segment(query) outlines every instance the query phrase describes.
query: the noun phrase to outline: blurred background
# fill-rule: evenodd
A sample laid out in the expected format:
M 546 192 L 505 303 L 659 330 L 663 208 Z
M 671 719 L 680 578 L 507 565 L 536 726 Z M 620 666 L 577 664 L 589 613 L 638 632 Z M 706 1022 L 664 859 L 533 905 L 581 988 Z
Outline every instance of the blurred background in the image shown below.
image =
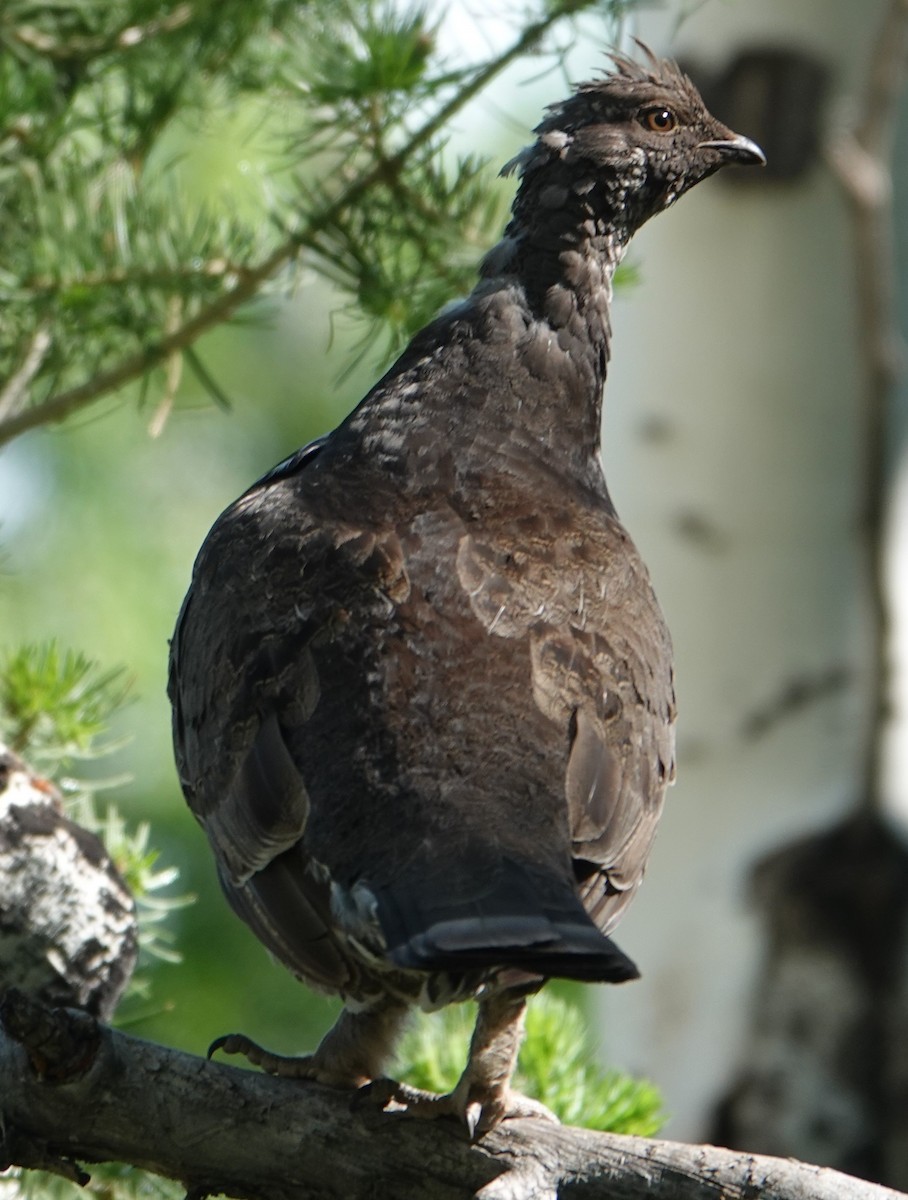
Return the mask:
M 908 1042 L 900 979 L 907 943 L 896 920 L 885 953 L 899 967 L 878 986 L 820 966 L 821 986 L 791 976 L 792 999 L 767 990 L 804 922 L 780 930 L 772 904 L 752 902 L 754 864 L 861 811 L 895 830 L 896 885 L 880 899 L 891 913 L 899 893 L 898 829 L 908 810 L 903 723 L 907 490 L 900 476 L 905 384 L 887 387 L 884 480 L 868 477 L 872 373 L 862 336 L 861 270 L 855 212 L 829 148 L 862 114 L 890 0 L 704 0 L 629 8 L 620 21 L 587 13 L 553 59 L 519 59 L 454 120 L 446 152 L 487 157 L 488 178 L 525 143 L 544 106 L 603 67 L 602 47 L 637 34 L 659 52 L 678 56 L 728 125 L 767 144 L 768 171 L 710 181 L 638 235 L 630 254 L 634 280 L 617 292 L 603 446 L 610 491 L 653 576 L 675 640 L 679 702 L 679 769 L 644 887 L 617 938 L 642 968 L 639 984 L 584 992 L 605 1061 L 654 1080 L 664 1091 L 669 1137 L 750 1141 L 751 1147 L 833 1161 L 907 1187 Z M 134 677 L 134 701 L 116 717 L 124 746 L 95 769 L 124 779 L 111 792 L 127 820 L 150 819 L 162 864 L 180 867 L 179 891 L 198 898 L 172 915 L 182 962 L 155 966 L 152 998 L 124 1015 L 140 1035 L 201 1053 L 214 1036 L 236 1028 L 283 1052 L 310 1048 L 335 1012 L 278 968 L 222 901 L 207 847 L 181 799 L 172 764 L 165 684 L 168 639 L 201 541 L 217 514 L 264 470 L 344 417 L 384 366 L 380 344 L 356 352 L 362 329 L 321 275 L 303 270 L 292 288 L 244 309 L 242 318 L 203 337 L 197 351 L 232 405 L 225 413 L 187 372 L 166 421 L 159 420 L 154 389 L 115 395 L 58 426 L 35 429 L 0 450 L 0 642 L 9 645 L 52 637 Z M 156 154 L 182 204 L 228 195 L 241 211 L 287 166 L 273 148 L 290 112 L 259 100 L 171 130 Z M 868 485 L 886 491 L 885 560 L 893 623 L 893 714 L 884 740 L 873 737 L 880 678 L 866 515 Z M 902 97 L 894 136 L 891 265 L 897 326 L 905 327 L 908 269 L 908 110 Z M 466 1 L 428 8 L 450 59 L 506 43 L 510 22 Z M 819 1006 L 812 1029 L 845 1004 L 836 1033 L 865 1066 L 839 1083 L 840 1106 L 816 1114 L 817 1095 L 836 1091 L 819 1050 L 794 1027 L 808 998 Z M 797 1108 L 797 1091 L 813 1133 L 790 1119 L 796 1143 L 756 1144 L 761 1109 Z M 870 850 L 826 915 L 850 915 L 883 869 Z M 494 184 L 503 222 L 514 182 Z M 885 1109 L 888 1144 L 871 1150 Z M 782 1005 L 773 1036 L 759 1022 Z M 882 1062 L 903 1064 L 884 1084 Z M 839 864 L 819 876 L 846 879 Z

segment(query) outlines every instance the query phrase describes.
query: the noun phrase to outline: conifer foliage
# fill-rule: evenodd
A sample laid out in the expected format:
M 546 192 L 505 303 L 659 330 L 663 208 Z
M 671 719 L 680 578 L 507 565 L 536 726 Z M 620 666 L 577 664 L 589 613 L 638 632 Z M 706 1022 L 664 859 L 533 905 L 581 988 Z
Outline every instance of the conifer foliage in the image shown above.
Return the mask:
M 551 0 L 515 14 L 511 43 L 484 58 L 449 52 L 428 9 L 380 0 L 226 0 L 9 0 L 0 7 L 0 198 L 4 247 L 0 271 L 0 445 L 34 426 L 56 422 L 137 381 L 166 415 L 185 367 L 219 400 L 224 398 L 195 348 L 199 338 L 271 288 L 287 288 L 300 264 L 328 276 L 366 320 L 365 336 L 383 335 L 396 347 L 473 277 L 477 252 L 498 220 L 482 165 L 474 158 L 441 159 L 446 130 L 456 113 L 512 61 L 544 49 L 548 66 L 571 37 L 570 17 L 586 9 L 617 10 L 619 1 Z M 241 198 L 229 186 L 200 200 L 184 187 L 180 168 L 187 131 L 216 127 L 239 112 L 259 113 L 273 168 Z

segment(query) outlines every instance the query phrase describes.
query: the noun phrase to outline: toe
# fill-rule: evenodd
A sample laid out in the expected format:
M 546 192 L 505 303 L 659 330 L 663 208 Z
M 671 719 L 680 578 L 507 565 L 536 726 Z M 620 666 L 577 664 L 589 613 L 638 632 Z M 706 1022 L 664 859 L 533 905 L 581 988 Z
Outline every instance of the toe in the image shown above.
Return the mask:
M 504 1113 L 502 1119 L 508 1119 L 529 1118 L 542 1119 L 555 1124 L 561 1123 L 555 1113 L 540 1101 L 511 1090 L 508 1095 Z
M 208 1056 L 209 1060 L 218 1051 L 231 1055 L 239 1055 L 245 1057 L 252 1065 L 260 1067 L 264 1072 L 274 1075 L 295 1078 L 313 1078 L 317 1076 L 312 1056 L 291 1057 L 278 1055 L 264 1049 L 245 1035 L 239 1034 L 229 1034 L 216 1039 L 209 1047 Z
M 536 1118 L 558 1123 L 558 1117 L 540 1102 L 508 1089 L 490 1091 L 470 1088 L 463 1079 L 451 1093 L 440 1094 L 412 1087 L 389 1078 L 379 1078 L 362 1087 L 357 1094 L 355 1105 L 412 1118 L 424 1119 L 455 1118 L 464 1129 L 470 1141 L 476 1141 L 504 1120 L 520 1118 Z
M 471 1141 L 475 1141 L 496 1127 L 503 1121 L 522 1118 L 543 1119 L 556 1124 L 560 1123 L 554 1113 L 539 1101 L 508 1089 L 501 1092 L 496 1091 L 482 1095 L 470 1094 L 461 1110 L 463 1121 Z

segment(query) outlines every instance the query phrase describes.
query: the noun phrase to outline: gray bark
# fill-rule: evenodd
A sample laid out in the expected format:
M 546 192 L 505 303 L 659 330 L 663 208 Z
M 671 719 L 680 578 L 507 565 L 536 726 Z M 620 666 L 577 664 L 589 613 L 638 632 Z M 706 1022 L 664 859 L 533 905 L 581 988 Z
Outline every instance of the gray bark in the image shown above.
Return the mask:
M 134 970 L 137 954 L 137 921 L 134 900 L 100 838 L 67 817 L 59 791 L 0 741 L 0 992 L 14 984 L 31 992 L 50 1005 L 75 1005 L 106 1019 L 113 1012 Z
M 762 1200 L 893 1200 L 901 1194 L 832 1171 L 788 1160 L 556 1126 L 542 1120 L 510 1120 L 471 1146 L 453 1123 L 422 1121 L 379 1111 L 363 1095 L 267 1076 L 205 1060 L 115 1032 L 76 1010 L 51 1010 L 11 991 L 0 1008 L 0 1153 L 4 1165 L 39 1167 L 82 1179 L 77 1162 L 120 1161 L 181 1180 L 194 1198 L 223 1192 L 232 1197 L 278 1200 L 384 1197 L 388 1200 L 548 1200 L 560 1196 L 607 1200 L 719 1200 L 760 1196 Z

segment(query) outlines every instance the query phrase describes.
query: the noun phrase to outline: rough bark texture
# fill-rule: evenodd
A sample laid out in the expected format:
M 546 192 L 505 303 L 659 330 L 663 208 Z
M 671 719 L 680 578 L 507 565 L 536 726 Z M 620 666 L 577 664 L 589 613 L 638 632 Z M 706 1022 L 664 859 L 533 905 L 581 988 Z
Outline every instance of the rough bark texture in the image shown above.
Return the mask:
M 77 1162 L 121 1160 L 182 1181 L 194 1198 L 221 1192 L 233 1197 L 278 1200 L 384 1197 L 388 1200 L 523 1200 L 546 1200 L 560 1196 L 606 1199 L 737 1200 L 894 1200 L 899 1194 L 825 1169 L 778 1159 L 555 1126 L 539 1120 L 508 1121 L 475 1145 L 469 1145 L 453 1123 L 421 1121 L 378 1111 L 361 1096 L 308 1083 L 274 1078 L 204 1060 L 111 1031 L 82 1012 L 46 1009 L 13 991 L 0 1010 L 0 1154 L 5 1164 L 45 1168 L 80 1179 Z
M 0 997 L 12 985 L 27 989 L 49 1004 L 78 1006 L 106 1020 L 114 1010 L 132 974 L 137 959 L 137 922 L 134 900 L 99 837 L 67 818 L 59 791 L 0 742 Z

